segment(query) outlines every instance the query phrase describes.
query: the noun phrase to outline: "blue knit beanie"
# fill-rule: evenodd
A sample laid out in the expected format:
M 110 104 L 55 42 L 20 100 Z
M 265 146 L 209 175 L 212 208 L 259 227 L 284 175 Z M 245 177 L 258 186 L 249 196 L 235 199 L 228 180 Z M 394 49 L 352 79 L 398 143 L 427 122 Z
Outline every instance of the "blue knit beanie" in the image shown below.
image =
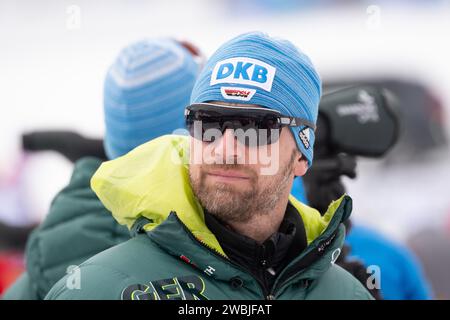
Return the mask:
M 191 103 L 198 103 L 212 101 L 218 101 L 253 104 L 280 111 L 283 115 L 297 117 L 316 123 L 317 119 L 319 102 L 321 95 L 321 80 L 310 59 L 289 41 L 271 37 L 261 32 L 253 32 L 241 35 L 225 43 L 212 55 L 201 72 L 195 84 L 191 97 Z M 313 159 L 314 130 L 304 126 L 290 128 L 300 151 L 307 159 L 310 167 Z
M 184 128 L 184 109 L 189 103 L 189 98 L 200 67 L 194 57 L 188 50 L 175 40 L 171 39 L 153 39 L 137 42 L 127 47 L 122 50 L 108 71 L 104 86 L 104 109 L 106 130 L 104 142 L 105 150 L 109 160 L 125 154 L 142 143 L 165 134 L 171 134 L 175 129 Z

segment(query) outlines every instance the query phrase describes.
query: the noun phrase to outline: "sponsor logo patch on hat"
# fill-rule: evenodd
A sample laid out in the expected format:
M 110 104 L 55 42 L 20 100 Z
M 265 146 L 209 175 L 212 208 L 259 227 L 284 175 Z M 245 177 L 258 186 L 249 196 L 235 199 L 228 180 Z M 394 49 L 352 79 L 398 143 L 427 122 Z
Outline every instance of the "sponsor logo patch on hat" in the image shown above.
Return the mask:
M 302 142 L 303 146 L 304 144 L 305 149 L 309 149 L 310 145 L 310 132 L 308 127 L 306 127 L 299 132 L 299 137 Z
M 236 57 L 227 59 L 217 62 L 212 72 L 211 76 L 210 85 L 213 85 L 221 83 L 238 84 L 249 85 L 257 87 L 269 92 L 271 91 L 276 69 L 276 68 L 262 61 L 255 59 L 244 57 Z
M 253 96 L 256 92 L 256 89 L 252 89 L 235 87 L 221 87 L 221 92 L 222 96 L 226 99 L 232 99 L 236 100 L 249 101 Z

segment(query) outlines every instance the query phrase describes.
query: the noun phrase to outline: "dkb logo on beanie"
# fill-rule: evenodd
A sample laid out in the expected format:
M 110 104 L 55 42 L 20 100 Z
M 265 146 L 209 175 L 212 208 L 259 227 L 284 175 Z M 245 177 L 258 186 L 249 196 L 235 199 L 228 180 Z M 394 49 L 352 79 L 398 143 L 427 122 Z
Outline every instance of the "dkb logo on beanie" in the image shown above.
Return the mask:
M 244 57 L 234 57 L 217 62 L 212 72 L 211 76 L 210 85 L 222 83 L 251 85 L 270 92 L 272 88 L 272 84 L 275 76 L 276 68 L 262 61 L 255 59 Z

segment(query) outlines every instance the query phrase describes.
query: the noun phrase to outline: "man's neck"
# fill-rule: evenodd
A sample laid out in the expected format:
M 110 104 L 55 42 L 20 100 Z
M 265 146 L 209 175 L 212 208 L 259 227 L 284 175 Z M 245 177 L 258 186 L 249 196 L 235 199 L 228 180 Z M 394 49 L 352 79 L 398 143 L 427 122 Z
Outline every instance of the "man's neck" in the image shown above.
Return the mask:
M 259 213 L 255 213 L 249 221 L 243 222 L 227 222 L 230 227 L 236 232 L 240 234 L 250 238 L 256 241 L 261 244 L 273 234 L 279 230 L 280 225 L 283 220 L 288 202 L 287 198 L 285 202 L 281 202 L 272 210 L 268 213 L 263 214 Z

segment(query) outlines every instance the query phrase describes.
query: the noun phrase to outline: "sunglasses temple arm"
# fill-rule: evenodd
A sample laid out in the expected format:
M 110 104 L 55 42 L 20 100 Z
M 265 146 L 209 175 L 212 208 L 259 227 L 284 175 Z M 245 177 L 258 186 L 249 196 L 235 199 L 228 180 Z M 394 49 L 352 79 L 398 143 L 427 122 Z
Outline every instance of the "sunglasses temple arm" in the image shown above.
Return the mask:
M 316 130 L 316 126 L 313 122 L 306 120 L 302 118 L 292 118 L 291 126 L 305 126 L 310 128 L 314 131 Z M 292 122 L 295 122 L 295 125 L 292 125 Z

